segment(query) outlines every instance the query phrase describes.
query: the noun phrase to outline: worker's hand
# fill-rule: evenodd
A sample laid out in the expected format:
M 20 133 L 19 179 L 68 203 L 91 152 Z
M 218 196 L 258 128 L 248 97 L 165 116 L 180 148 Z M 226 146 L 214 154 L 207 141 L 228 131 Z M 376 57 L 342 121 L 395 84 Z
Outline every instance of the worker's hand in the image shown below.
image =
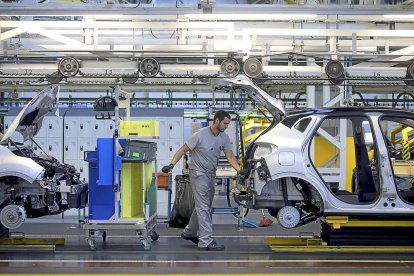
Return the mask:
M 248 175 L 249 177 L 249 170 L 247 169 L 243 169 L 238 172 L 238 176 L 243 179 L 247 178 Z
M 169 173 L 174 167 L 174 165 L 170 163 L 169 165 L 163 167 L 161 170 L 163 173 Z

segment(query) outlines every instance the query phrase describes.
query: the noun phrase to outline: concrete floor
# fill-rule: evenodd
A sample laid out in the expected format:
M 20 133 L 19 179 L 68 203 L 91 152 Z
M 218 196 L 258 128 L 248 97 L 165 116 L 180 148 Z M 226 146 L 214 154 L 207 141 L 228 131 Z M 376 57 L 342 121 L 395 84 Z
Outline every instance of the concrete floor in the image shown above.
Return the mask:
M 33 221 L 25 224 L 18 230 L 25 233 L 27 237 L 65 237 L 65 245 L 57 245 L 54 251 L 47 252 L 33 249 L 16 252 L 0 252 L 0 273 L 12 274 L 17 273 L 62 274 L 93 274 L 97 273 L 110 274 L 132 273 L 137 274 L 243 274 L 286 273 L 290 274 L 345 273 L 359 274 L 370 273 L 392 274 L 403 273 L 414 273 L 414 255 L 410 253 L 312 253 L 302 252 L 298 253 L 280 252 L 272 251 L 268 244 L 264 241 L 264 237 L 308 235 L 319 232 L 319 223 L 312 223 L 306 226 L 291 230 L 284 229 L 276 224 L 265 228 L 245 228 L 232 224 L 223 224 L 215 225 L 214 232 L 217 242 L 226 246 L 225 252 L 211 252 L 201 251 L 193 244 L 180 238 L 181 229 L 170 228 L 163 224 L 157 224 L 156 230 L 160 237 L 158 241 L 154 242 L 150 251 L 145 251 L 139 240 L 127 231 L 113 231 L 108 233 L 108 238 L 106 243 L 99 242 L 97 251 L 90 251 L 86 242 L 85 233 L 76 223 L 61 222 Z

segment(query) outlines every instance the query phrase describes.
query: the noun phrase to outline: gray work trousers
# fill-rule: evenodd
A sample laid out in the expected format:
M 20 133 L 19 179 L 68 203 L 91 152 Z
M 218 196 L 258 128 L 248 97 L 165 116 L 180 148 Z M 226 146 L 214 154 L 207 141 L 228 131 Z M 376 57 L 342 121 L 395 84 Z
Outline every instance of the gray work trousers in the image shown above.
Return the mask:
M 190 183 L 194 198 L 195 203 L 195 207 L 190 218 L 189 224 L 184 228 L 183 234 L 189 237 L 199 237 L 198 247 L 206 247 L 213 241 L 212 234 L 213 233 L 211 211 L 212 203 L 214 195 L 215 173 L 210 173 L 202 172 L 190 169 L 189 173 L 190 179 Z

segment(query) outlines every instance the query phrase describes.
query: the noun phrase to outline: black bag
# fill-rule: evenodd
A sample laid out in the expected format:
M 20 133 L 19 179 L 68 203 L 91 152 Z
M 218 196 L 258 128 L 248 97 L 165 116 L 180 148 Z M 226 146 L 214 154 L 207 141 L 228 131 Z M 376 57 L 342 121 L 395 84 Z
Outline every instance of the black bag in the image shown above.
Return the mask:
M 172 211 L 171 218 L 169 222 L 169 226 L 175 228 L 185 228 L 188 224 L 192 213 L 195 207 L 195 205 L 190 183 L 189 175 L 177 175 L 175 178 L 176 186 L 176 190 L 175 199 Z

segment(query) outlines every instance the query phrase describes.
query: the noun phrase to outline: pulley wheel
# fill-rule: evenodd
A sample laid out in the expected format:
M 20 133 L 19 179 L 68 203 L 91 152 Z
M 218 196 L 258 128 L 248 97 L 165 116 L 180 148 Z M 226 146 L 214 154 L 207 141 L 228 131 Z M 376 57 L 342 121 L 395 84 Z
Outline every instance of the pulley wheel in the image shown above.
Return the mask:
M 326 64 L 325 68 L 325 72 L 328 77 L 333 79 L 340 78 L 344 73 L 344 68 L 342 64 L 338 61 L 330 61 Z
M 61 80 L 62 82 L 63 76 L 58 73 L 52 73 L 54 74 L 46 75 L 46 80 L 51 84 L 58 84 Z
M 345 75 L 343 74 L 338 78 L 329 78 L 330 83 L 334 85 L 340 85 L 344 82 L 345 78 Z
M 199 77 L 196 79 L 200 82 L 205 83 L 209 82 L 209 78 Z
M 249 77 L 254 78 L 258 76 L 262 73 L 263 69 L 262 63 L 256 58 L 248 58 L 244 63 L 243 68 L 245 75 L 247 75 Z
M 131 76 L 123 76 L 122 79 L 124 83 L 129 84 L 133 84 L 137 82 L 139 78 L 140 77 L 133 75 L 129 75 Z
M 160 70 L 160 66 L 157 60 L 153 58 L 146 58 L 142 60 L 139 65 L 139 70 L 141 74 L 145 77 L 154 77 L 158 74 Z
M 16 205 L 7 205 L 1 210 L 0 215 L 0 221 L 3 225 L 4 226 L 9 229 L 15 229 L 21 226 L 23 222 L 24 222 L 26 218 L 26 214 L 24 209 L 20 206 Z
M 74 58 L 70 57 L 65 57 L 59 61 L 58 68 L 58 72 L 62 75 L 66 77 L 71 77 L 76 75 L 79 71 L 80 65 L 78 60 Z
M 412 86 L 414 85 L 414 62 L 412 62 L 407 68 L 406 79 L 404 79 L 405 84 Z
M 285 228 L 293 228 L 297 226 L 299 224 L 300 220 L 300 214 L 298 209 L 292 206 L 286 206 L 279 210 L 279 211 L 277 215 L 277 218 L 280 225 Z
M 414 62 L 412 62 L 407 68 L 407 77 L 411 79 L 414 79 Z
M 220 66 L 221 70 L 226 76 L 233 77 L 237 76 L 240 70 L 240 66 L 237 60 L 230 58 L 229 59 L 225 59 L 221 64 Z

